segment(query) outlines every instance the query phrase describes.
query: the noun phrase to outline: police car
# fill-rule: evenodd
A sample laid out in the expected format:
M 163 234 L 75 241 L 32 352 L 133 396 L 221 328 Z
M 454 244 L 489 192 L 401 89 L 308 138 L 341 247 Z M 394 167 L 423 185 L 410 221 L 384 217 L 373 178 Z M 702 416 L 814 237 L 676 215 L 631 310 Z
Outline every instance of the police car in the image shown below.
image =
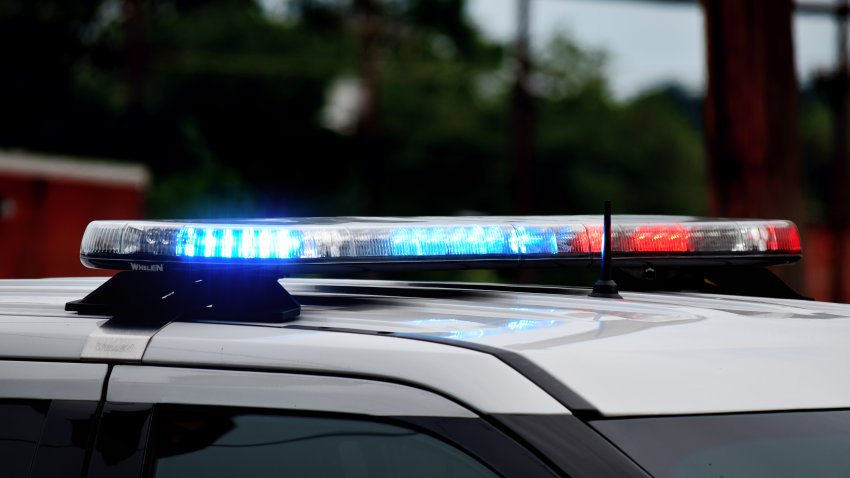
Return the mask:
M 82 238 L 81 257 L 86 266 L 120 271 L 108 280 L 87 278 L 0 281 L 0 474 L 4 477 L 326 477 L 645 477 L 833 477 L 850 475 L 850 307 L 801 298 L 762 266 L 794 262 L 802 255 L 796 226 L 781 220 L 724 220 L 606 215 L 596 216 L 362 218 L 304 219 L 229 222 L 95 221 Z M 600 267 L 602 276 L 594 288 L 498 284 L 413 282 L 333 278 L 332 274 L 365 271 L 526 267 Z

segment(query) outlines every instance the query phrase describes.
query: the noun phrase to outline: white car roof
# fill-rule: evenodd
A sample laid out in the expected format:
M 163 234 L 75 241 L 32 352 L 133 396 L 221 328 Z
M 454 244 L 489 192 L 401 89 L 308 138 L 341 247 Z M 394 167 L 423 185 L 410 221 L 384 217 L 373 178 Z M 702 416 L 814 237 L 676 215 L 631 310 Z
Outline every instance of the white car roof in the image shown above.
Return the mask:
M 299 319 L 279 325 L 237 325 L 202 323 L 171 323 L 154 334 L 140 355 L 143 364 L 293 370 L 386 378 L 440 391 L 481 411 L 491 413 L 567 413 L 562 404 L 576 400 L 605 416 L 666 415 L 802 409 L 850 408 L 850 306 L 810 301 L 678 293 L 622 293 L 623 300 L 589 298 L 583 290 L 560 288 L 532 288 L 454 284 L 436 285 L 384 281 L 285 279 L 286 289 L 304 303 Z M 64 311 L 65 302 L 80 298 L 101 284 L 104 279 L 49 279 L 0 282 L 0 358 L 80 361 L 90 338 L 108 318 L 87 317 Z M 530 382 L 542 375 L 563 385 L 571 395 L 566 399 L 547 387 L 548 394 Z M 518 360 L 528 366 L 522 374 L 510 368 Z

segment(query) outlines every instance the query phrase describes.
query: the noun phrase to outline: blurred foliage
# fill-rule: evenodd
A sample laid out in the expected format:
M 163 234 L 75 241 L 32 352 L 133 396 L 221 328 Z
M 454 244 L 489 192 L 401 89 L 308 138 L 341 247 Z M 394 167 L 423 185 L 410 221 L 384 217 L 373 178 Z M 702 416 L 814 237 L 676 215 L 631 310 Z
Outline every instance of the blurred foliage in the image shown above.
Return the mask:
M 0 7 L 0 59 L 5 67 L 0 79 L 0 146 L 146 162 L 154 173 L 149 209 L 150 216 L 285 216 L 292 215 L 510 213 L 514 211 L 510 182 L 508 116 L 513 66 L 510 47 L 487 39 L 466 16 L 464 0 L 294 0 L 256 3 L 250 0 L 6 0 Z M 566 35 L 558 35 L 534 59 L 535 148 L 531 161 L 535 213 L 597 213 L 603 200 L 612 198 L 617 213 L 706 213 L 706 186 L 700 128 L 699 99 L 675 87 L 658 88 L 626 101 L 615 100 L 608 89 L 605 54 L 580 47 Z M 377 113 L 367 135 L 354 112 L 351 127 L 330 124 L 326 118 L 334 90 L 347 84 L 350 95 L 375 84 Z M 373 78 L 364 78 L 368 61 L 374 61 Z
M 701 134 L 683 116 L 674 100 L 678 94 L 681 99 L 685 93 L 674 88 L 664 88 L 645 92 L 627 102 L 612 101 L 603 70 L 604 58 L 601 54 L 579 50 L 566 38 L 558 37 L 550 44 L 548 53 L 542 57 L 551 63 L 540 70 L 543 77 L 539 80 L 551 93 L 538 101 L 538 153 L 535 159 L 534 187 L 559 193 L 557 202 L 548 195 L 535 197 L 535 209 L 543 213 L 558 213 L 564 211 L 596 212 L 604 199 L 611 199 L 618 213 L 681 214 L 703 214 L 706 209 L 706 189 Z
M 801 139 L 801 157 L 803 161 L 805 178 L 806 216 L 810 223 L 826 224 L 830 219 L 833 184 L 833 169 L 834 127 L 830 105 L 833 92 L 830 84 L 832 80 L 828 75 L 815 78 L 815 80 L 803 88 L 801 95 L 801 119 L 800 123 Z

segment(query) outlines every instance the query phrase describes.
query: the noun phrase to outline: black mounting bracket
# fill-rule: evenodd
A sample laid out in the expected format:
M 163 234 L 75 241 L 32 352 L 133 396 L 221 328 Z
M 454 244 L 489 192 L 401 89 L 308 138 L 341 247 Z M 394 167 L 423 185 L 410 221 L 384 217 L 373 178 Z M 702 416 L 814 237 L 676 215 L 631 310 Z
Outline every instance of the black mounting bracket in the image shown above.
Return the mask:
M 278 282 L 279 274 L 266 271 L 197 271 L 172 271 L 166 272 L 124 271 L 118 273 L 84 298 L 66 303 L 65 309 L 83 314 L 133 317 L 152 316 L 151 319 L 280 323 L 296 317 L 300 314 L 300 305 Z

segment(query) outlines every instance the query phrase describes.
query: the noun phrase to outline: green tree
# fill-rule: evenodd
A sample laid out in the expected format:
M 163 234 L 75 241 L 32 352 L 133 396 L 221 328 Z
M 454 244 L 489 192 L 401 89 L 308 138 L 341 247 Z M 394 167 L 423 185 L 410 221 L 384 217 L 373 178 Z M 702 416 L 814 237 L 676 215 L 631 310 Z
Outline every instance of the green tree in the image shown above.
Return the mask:
M 537 154 L 534 159 L 535 209 L 542 213 L 597 213 L 605 199 L 612 199 L 617 213 L 674 214 L 705 214 L 707 186 L 704 173 L 702 141 L 699 133 L 683 114 L 675 102 L 677 89 L 662 89 L 647 91 L 628 101 L 619 102 L 612 99 L 606 79 L 604 53 L 580 49 L 566 36 L 555 36 L 537 64 L 539 77 Z

